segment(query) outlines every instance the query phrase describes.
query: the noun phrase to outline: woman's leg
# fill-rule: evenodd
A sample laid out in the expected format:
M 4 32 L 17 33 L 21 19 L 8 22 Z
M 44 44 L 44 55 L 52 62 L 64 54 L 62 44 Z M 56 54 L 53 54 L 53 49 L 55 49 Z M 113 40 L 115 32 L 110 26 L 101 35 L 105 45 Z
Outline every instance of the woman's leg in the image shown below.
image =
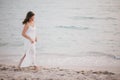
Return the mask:
M 20 69 L 20 66 L 24 59 L 26 55 L 25 53 L 24 55 L 21 59 L 18 66 Z
M 34 69 L 35 70 L 39 70 L 39 66 L 37 66 L 36 59 L 36 46 L 34 44 L 33 49 L 33 55 L 32 56 L 33 60 L 32 58 L 33 62 L 34 66 L 33 65 Z

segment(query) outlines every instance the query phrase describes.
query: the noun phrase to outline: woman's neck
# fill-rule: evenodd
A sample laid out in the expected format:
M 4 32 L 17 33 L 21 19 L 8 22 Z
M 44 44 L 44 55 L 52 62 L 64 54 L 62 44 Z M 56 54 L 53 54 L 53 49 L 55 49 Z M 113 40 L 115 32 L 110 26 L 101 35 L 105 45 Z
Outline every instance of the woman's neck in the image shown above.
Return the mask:
M 32 21 L 28 22 L 30 26 L 34 27 L 34 23 L 35 22 Z

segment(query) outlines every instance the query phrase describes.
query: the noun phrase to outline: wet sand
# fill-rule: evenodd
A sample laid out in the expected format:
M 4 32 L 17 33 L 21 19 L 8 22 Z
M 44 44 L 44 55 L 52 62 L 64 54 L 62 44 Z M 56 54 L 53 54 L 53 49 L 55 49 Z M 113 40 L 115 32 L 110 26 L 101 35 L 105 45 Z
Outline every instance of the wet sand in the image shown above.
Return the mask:
M 77 70 L 67 69 L 63 69 L 58 67 L 54 68 L 50 68 L 41 66 L 39 66 L 39 70 L 33 70 L 33 68 L 31 67 L 24 68 L 18 69 L 17 66 L 13 65 L 0 64 L 0 80 L 120 80 L 120 74 L 115 73 L 107 71 L 101 71 L 85 70 Z

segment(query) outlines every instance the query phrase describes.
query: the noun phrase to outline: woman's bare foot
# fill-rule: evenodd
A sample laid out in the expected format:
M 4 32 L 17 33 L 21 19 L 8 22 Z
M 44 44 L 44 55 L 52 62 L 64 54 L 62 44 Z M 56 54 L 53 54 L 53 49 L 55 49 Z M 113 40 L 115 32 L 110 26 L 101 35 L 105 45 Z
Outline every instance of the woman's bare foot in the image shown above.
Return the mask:
M 39 70 L 39 66 L 34 66 L 34 70 L 38 70 L 37 71 Z
M 20 65 L 17 65 L 17 68 L 20 68 Z
M 17 71 L 21 70 L 21 67 L 18 65 L 15 70 Z

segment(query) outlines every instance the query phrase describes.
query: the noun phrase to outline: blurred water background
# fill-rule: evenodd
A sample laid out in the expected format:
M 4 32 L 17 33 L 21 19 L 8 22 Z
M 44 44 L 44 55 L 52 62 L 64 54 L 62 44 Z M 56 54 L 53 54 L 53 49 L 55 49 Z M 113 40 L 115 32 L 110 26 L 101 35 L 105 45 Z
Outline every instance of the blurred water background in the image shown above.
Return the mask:
M 106 56 L 115 59 L 119 60 L 120 58 L 120 0 L 0 0 L 0 49 L 1 55 L 4 55 L 6 52 L 9 56 L 13 53 L 17 54 L 16 55 L 25 53 L 24 52 L 23 47 L 24 47 L 23 40 L 23 36 L 22 38 L 21 34 L 23 27 L 22 22 L 25 17 L 27 12 L 31 10 L 35 13 L 35 20 L 37 29 L 38 41 L 36 47 L 37 45 L 37 54 L 39 55 L 44 54 L 49 55 L 53 55 L 74 56 L 80 56 L 78 57 L 85 56 Z

